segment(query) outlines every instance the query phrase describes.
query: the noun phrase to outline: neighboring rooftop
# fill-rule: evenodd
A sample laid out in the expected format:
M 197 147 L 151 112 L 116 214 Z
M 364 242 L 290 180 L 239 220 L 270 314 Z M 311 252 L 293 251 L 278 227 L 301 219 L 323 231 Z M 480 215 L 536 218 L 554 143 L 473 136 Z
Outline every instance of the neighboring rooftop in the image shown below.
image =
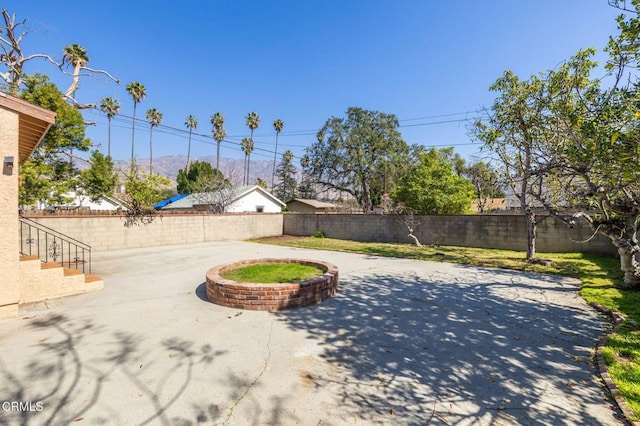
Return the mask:
M 313 199 L 306 199 L 296 198 L 286 203 L 288 204 L 293 202 L 297 202 L 305 204 L 318 209 L 335 208 L 337 206 L 331 203 L 317 200 Z

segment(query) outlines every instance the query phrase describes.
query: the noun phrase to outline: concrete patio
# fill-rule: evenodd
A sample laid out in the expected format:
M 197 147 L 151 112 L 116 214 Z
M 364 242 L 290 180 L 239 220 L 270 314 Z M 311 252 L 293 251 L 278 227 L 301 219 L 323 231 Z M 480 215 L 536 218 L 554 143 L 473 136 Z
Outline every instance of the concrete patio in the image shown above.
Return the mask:
M 610 325 L 577 295 L 578 281 L 566 278 L 446 264 L 226 241 L 220 242 L 103 252 L 95 253 L 93 272 L 105 279 L 105 290 L 29 306 L 17 319 L 0 320 L 0 402 L 32 401 L 32 411 L 17 411 L 0 404 L 0 424 L 177 425 L 216 424 L 236 425 L 455 424 L 459 425 L 544 424 L 609 425 L 622 424 L 599 379 L 592 358 L 593 347 Z M 276 313 L 242 311 L 220 307 L 204 301 L 203 281 L 208 267 L 248 258 L 279 256 L 315 259 L 336 264 L 341 272 L 339 294 L 318 305 Z

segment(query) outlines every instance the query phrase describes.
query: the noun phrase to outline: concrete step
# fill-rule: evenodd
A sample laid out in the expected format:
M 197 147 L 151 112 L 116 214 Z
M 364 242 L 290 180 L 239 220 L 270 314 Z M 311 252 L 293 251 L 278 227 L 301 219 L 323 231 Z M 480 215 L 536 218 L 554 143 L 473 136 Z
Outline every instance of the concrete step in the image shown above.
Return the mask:
M 70 276 L 79 275 L 83 274 L 80 270 L 74 269 L 65 268 L 63 271 L 64 271 L 64 276 Z
M 85 283 L 88 283 L 98 281 L 103 281 L 103 279 L 96 275 L 90 274 L 85 274 Z
M 63 268 L 61 262 L 41 262 L 37 256 L 21 256 L 21 278 L 20 282 L 21 290 L 21 298 L 20 303 L 29 303 L 54 298 L 78 294 L 90 291 L 99 290 L 104 287 L 104 281 L 98 276 L 91 274 L 84 274 L 81 270 L 70 268 Z

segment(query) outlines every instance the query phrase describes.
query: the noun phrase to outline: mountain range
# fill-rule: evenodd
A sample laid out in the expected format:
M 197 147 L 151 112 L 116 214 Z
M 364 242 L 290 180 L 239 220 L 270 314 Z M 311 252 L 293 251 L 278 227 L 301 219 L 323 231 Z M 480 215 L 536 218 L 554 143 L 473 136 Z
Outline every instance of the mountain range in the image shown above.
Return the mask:
M 175 182 L 180 169 L 185 169 L 187 161 L 186 156 L 178 154 L 174 155 L 158 157 L 153 159 L 153 172 L 165 176 Z M 220 171 L 233 182 L 237 184 L 241 183 L 243 179 L 243 175 L 244 159 L 235 159 L 220 157 Z M 249 182 L 253 183 L 259 178 L 264 179 L 270 186 L 271 184 L 273 162 L 268 160 L 251 160 L 249 168 Z M 208 162 L 215 168 L 216 160 L 215 154 L 210 156 L 196 157 L 189 158 L 192 163 L 195 161 Z M 130 166 L 130 161 L 116 160 L 115 163 L 116 169 L 124 170 L 128 170 Z M 140 169 L 149 170 L 149 158 L 135 160 L 137 165 Z

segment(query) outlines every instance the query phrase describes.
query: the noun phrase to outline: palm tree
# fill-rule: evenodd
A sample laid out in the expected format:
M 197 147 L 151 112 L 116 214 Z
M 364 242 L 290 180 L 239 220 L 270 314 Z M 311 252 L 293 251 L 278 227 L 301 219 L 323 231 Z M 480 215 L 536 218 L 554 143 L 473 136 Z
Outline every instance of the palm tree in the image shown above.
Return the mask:
M 252 139 L 244 137 L 241 142 L 241 148 L 245 155 L 245 161 L 244 174 L 243 185 L 249 185 L 249 167 L 250 155 L 254 148 L 254 143 Z
M 257 113 L 253 112 L 249 112 L 245 118 L 245 122 L 250 129 L 251 133 L 250 137 L 253 141 L 253 131 L 259 126 L 261 122 L 260 118 Z
M 226 131 L 223 127 L 225 118 L 220 112 L 217 112 L 211 116 L 211 122 L 213 126 L 212 136 L 216 140 L 217 144 L 216 165 L 216 169 L 219 170 L 220 146 L 221 141 L 227 136 Z
M 274 129 L 276 132 L 276 137 L 275 148 L 273 164 L 272 173 L 271 188 L 275 187 L 274 186 L 276 163 L 278 144 L 278 137 L 284 126 L 284 122 L 280 119 L 276 119 L 273 123 Z
M 186 118 L 185 123 L 185 125 L 189 130 L 188 153 L 187 151 L 187 164 L 185 170 L 187 173 L 189 169 L 190 157 L 190 153 L 191 141 L 192 133 L 193 129 L 197 128 L 198 123 L 196 118 L 192 115 L 190 115 Z
M 108 119 L 108 150 L 107 155 L 110 156 L 110 134 L 111 136 L 110 127 L 111 119 L 119 113 L 120 105 L 118 101 L 110 97 L 101 99 L 100 104 L 100 110 L 106 114 Z
M 136 111 L 137 103 L 141 102 L 146 95 L 146 87 L 139 82 L 132 82 L 126 85 L 126 89 L 132 97 L 134 104 L 133 112 L 132 131 L 132 140 L 131 163 L 131 171 L 135 170 L 134 169 L 134 163 L 135 159 L 134 155 L 135 151 L 135 133 Z
M 152 140 L 152 136 L 153 128 L 159 126 L 163 118 L 163 114 L 156 109 L 152 108 L 147 111 L 146 116 L 147 120 L 150 125 L 150 154 L 149 173 L 153 175 L 152 166 L 153 157 Z
M 71 84 L 63 96 L 66 99 L 71 98 L 75 103 L 75 93 L 79 86 L 79 81 L 81 69 L 88 63 L 89 59 L 86 49 L 76 43 L 65 47 L 61 65 L 69 64 L 73 66 L 72 80 Z
M 246 177 L 247 181 L 246 184 L 248 185 L 249 164 L 248 162 L 250 153 L 254 150 L 253 134 L 254 130 L 260 125 L 261 121 L 259 116 L 256 112 L 249 112 L 245 118 L 245 122 L 251 131 L 250 138 L 250 148 L 249 153 L 246 157 L 247 162 L 246 169 L 247 170 Z M 243 150 L 244 152 L 244 145 Z

